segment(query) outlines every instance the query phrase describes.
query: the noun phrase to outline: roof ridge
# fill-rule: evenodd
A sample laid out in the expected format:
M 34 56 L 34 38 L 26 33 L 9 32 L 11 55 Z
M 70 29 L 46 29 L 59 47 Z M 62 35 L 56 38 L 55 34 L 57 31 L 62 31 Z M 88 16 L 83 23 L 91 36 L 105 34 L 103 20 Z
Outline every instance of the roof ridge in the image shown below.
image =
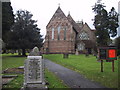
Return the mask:
M 65 18 L 67 19 L 66 15 L 64 13 L 60 7 L 59 5 L 57 9 L 55 12 L 47 25 L 48 27 L 48 25 L 53 19 L 57 17 L 58 18 L 60 19 Z
M 70 14 L 70 12 L 67 17 L 68 20 L 73 26 L 77 32 L 80 32 L 81 29 L 78 25 L 74 20 Z

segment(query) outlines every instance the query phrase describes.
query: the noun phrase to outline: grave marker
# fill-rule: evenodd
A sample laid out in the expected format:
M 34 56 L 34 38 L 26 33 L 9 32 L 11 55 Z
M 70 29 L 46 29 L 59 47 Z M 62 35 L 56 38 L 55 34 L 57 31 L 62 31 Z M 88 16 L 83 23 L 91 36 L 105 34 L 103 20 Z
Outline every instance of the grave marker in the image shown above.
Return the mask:
M 36 46 L 29 55 L 25 61 L 24 70 L 24 88 L 33 88 L 31 89 L 36 88 L 41 89 L 46 88 L 45 84 L 44 75 L 44 65 L 43 61 L 42 56 L 39 56 L 39 50 Z

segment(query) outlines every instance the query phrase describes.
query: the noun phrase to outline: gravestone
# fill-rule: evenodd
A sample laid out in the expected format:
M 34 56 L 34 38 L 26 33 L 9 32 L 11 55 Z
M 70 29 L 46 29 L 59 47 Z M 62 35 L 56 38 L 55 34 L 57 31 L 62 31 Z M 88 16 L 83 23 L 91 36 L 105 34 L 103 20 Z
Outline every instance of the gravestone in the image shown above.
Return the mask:
M 78 49 L 76 49 L 75 55 L 79 55 Z
M 38 89 L 42 89 L 46 88 L 45 84 L 44 75 L 44 65 L 43 61 L 42 56 L 39 56 L 39 50 L 36 46 L 29 55 L 25 61 L 24 68 L 24 89 L 29 89 L 27 90 L 37 88 Z
M 68 58 L 69 54 L 68 53 L 64 53 L 63 56 L 63 58 Z

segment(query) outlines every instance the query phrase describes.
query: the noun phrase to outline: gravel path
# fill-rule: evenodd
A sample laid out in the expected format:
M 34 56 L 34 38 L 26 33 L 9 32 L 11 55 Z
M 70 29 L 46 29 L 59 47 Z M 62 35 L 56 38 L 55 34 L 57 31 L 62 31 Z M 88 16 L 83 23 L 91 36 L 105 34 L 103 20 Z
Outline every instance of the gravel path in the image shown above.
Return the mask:
M 45 62 L 45 67 L 49 70 L 54 73 L 62 80 L 63 80 L 63 82 L 71 88 L 104 88 L 106 87 L 102 86 L 99 84 L 95 82 L 93 82 L 85 78 L 81 75 L 78 73 L 74 71 L 64 67 L 49 60 L 45 59 L 44 58 Z

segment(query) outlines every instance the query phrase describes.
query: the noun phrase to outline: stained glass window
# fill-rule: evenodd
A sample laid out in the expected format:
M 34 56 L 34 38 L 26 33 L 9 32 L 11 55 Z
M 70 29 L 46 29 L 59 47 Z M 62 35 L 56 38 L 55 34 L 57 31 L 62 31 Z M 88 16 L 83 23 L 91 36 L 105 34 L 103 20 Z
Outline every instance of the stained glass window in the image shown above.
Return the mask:
M 89 40 L 89 37 L 87 33 L 85 32 L 83 32 L 79 34 L 79 38 L 82 40 Z
M 60 40 L 60 32 L 61 28 L 62 27 L 58 26 L 58 40 Z
M 54 40 L 54 28 L 52 28 L 52 40 Z
M 64 29 L 64 40 L 66 40 L 66 26 Z

